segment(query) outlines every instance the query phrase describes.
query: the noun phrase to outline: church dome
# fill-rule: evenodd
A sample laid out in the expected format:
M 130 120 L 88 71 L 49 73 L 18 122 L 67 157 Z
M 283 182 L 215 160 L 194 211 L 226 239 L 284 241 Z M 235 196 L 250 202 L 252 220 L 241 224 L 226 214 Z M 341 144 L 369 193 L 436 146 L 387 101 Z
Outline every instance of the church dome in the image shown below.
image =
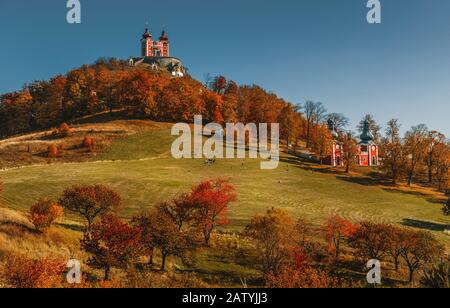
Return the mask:
M 374 137 L 370 130 L 370 125 L 369 121 L 366 120 L 364 123 L 363 130 L 362 134 L 360 135 L 360 139 L 362 143 L 369 143 L 373 141 L 374 139 Z
M 151 33 L 150 33 L 148 28 L 146 28 L 144 33 L 143 35 L 143 39 L 151 38 L 152 37 Z
M 168 37 L 166 31 L 163 30 L 161 35 L 159 39 L 161 41 L 167 41 L 168 39 Z

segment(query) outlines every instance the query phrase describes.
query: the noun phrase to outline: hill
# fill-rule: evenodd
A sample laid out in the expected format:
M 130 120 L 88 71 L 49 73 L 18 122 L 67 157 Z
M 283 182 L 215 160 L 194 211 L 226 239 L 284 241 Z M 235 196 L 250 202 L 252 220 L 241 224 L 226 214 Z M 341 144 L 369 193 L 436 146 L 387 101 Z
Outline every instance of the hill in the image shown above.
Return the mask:
M 105 135 L 111 137 L 105 149 L 80 161 L 62 158 L 51 160 L 43 158 L 42 164 L 4 170 L 0 172 L 4 188 L 0 200 L 6 207 L 20 211 L 26 211 L 39 198 L 44 196 L 57 198 L 67 186 L 75 184 L 101 183 L 111 186 L 123 195 L 124 205 L 121 216 L 128 218 L 189 189 L 193 184 L 209 178 L 228 177 L 237 187 L 239 200 L 231 209 L 229 230 L 240 231 L 256 213 L 261 213 L 273 207 L 282 207 L 297 217 L 303 217 L 318 224 L 323 222 L 330 214 L 337 213 L 354 221 L 366 219 L 380 220 L 430 230 L 449 245 L 449 238 L 443 232 L 450 223 L 450 219 L 443 216 L 441 211 L 443 196 L 431 190 L 415 188 L 395 187 L 384 185 L 362 173 L 355 173 L 349 176 L 327 167 L 319 167 L 284 153 L 279 168 L 275 170 L 260 170 L 258 160 L 243 159 L 219 160 L 210 167 L 201 160 L 174 160 L 170 154 L 171 136 L 168 124 L 155 123 L 150 121 L 120 121 L 98 124 L 80 124 L 74 127 L 75 132 L 97 131 L 98 136 Z M 19 149 L 31 141 L 29 135 L 10 141 Z M 111 131 L 120 132 L 119 137 L 110 135 Z

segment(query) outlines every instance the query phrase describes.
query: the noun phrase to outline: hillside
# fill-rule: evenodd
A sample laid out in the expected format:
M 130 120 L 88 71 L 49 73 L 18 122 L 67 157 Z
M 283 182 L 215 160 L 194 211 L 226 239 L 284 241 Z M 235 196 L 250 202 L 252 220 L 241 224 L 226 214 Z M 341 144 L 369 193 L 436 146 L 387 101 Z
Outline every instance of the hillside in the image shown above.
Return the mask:
M 230 210 L 230 224 L 226 229 L 239 231 L 247 224 L 252 216 L 273 207 L 282 207 L 297 217 L 302 217 L 321 224 L 330 214 L 337 213 L 354 221 L 366 219 L 380 220 L 430 230 L 449 245 L 449 237 L 442 233 L 450 223 L 450 219 L 443 216 L 441 211 L 443 196 L 428 189 L 411 189 L 382 185 L 364 175 L 358 173 L 348 176 L 329 168 L 315 166 L 284 153 L 279 168 L 271 171 L 260 170 L 258 160 L 219 160 L 212 166 L 206 165 L 203 160 L 174 160 L 169 153 L 172 139 L 168 125 L 146 121 L 119 121 L 98 124 L 80 124 L 74 127 L 75 132 L 97 131 L 99 135 L 109 136 L 108 145 L 98 153 L 80 159 L 54 159 L 42 158 L 41 164 L 0 171 L 4 191 L 0 196 L 0 200 L 5 207 L 20 211 L 27 211 L 34 201 L 43 196 L 57 198 L 66 187 L 75 184 L 101 183 L 109 185 L 122 194 L 125 203 L 121 215 L 125 218 L 129 218 L 160 202 L 182 193 L 201 180 L 217 177 L 228 177 L 237 187 L 239 199 Z M 2 142 L 20 148 L 31 141 L 29 135 Z M 120 138 L 110 136 L 112 131 L 120 133 Z

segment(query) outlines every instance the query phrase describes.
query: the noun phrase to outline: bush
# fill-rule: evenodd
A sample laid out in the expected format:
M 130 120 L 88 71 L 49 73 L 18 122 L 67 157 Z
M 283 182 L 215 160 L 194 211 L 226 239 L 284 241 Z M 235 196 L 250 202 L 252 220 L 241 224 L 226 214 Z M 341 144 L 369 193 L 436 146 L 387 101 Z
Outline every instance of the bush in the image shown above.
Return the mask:
M 432 267 L 424 271 L 424 273 L 420 281 L 421 286 L 425 288 L 450 288 L 450 264 L 447 260 L 447 262 L 443 262 L 436 264 Z
M 66 123 L 62 123 L 59 128 L 58 131 L 59 135 L 62 137 L 68 137 L 72 136 L 73 133 L 71 127 Z
M 87 136 L 86 136 L 83 141 L 82 147 L 89 149 L 89 151 L 93 152 L 95 148 L 95 139 L 91 137 Z
M 444 209 L 442 209 L 445 216 L 450 216 L 450 197 L 446 204 L 443 208 Z
M 345 285 L 326 271 L 314 268 L 308 265 L 300 269 L 296 268 L 288 268 L 282 269 L 278 274 L 270 274 L 266 276 L 266 287 L 271 288 L 286 288 L 290 289 L 305 288 L 340 288 L 345 287 Z
M 48 148 L 47 156 L 50 158 L 56 158 L 58 156 L 58 152 L 59 152 L 57 147 L 56 144 L 51 144 Z
M 61 286 L 62 278 L 64 272 L 66 268 L 64 260 L 58 259 L 46 258 L 35 260 L 31 259 L 23 255 L 10 255 L 7 259 L 5 269 L 3 275 L 2 275 L 9 286 L 15 288 L 55 288 Z
M 44 198 L 39 200 L 36 204 L 31 207 L 29 217 L 30 222 L 35 226 L 36 230 L 40 232 L 44 232 L 51 227 L 52 223 L 63 215 L 63 208 L 56 203 L 46 198 Z

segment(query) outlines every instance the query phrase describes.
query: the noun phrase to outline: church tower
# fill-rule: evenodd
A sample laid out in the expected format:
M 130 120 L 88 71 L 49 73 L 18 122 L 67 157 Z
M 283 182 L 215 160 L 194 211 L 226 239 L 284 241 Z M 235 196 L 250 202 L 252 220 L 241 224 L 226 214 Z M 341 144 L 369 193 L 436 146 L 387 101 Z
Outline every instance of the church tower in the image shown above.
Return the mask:
M 159 37 L 159 41 L 161 45 L 161 56 L 164 57 L 170 57 L 170 48 L 169 39 L 167 35 L 166 31 L 163 30 L 160 39 Z
M 379 152 L 378 145 L 374 142 L 374 138 L 370 130 L 370 123 L 366 120 L 363 127 L 363 131 L 360 137 L 359 152 L 360 152 L 359 157 L 359 166 L 378 166 L 379 162 Z
M 150 33 L 148 28 L 146 28 L 141 40 L 141 56 L 144 57 L 152 57 L 153 55 L 153 42 L 151 33 Z

